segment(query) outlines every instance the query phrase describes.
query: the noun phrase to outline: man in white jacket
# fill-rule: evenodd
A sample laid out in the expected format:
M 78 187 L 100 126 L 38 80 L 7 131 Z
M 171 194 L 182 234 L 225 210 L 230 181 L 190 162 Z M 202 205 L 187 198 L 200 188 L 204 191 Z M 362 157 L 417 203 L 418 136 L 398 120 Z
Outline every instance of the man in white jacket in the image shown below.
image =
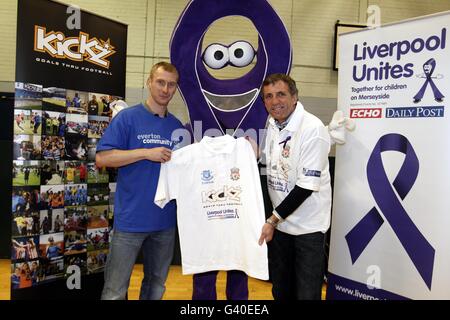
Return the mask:
M 269 195 L 274 208 L 273 213 L 264 224 L 259 242 L 269 242 L 269 266 L 273 287 L 272 291 L 275 299 L 280 300 L 297 299 L 320 300 L 324 271 L 324 255 L 325 234 L 330 225 L 331 207 L 331 191 L 328 158 L 331 143 L 328 130 L 318 118 L 306 111 L 298 100 L 298 91 L 294 80 L 287 75 L 281 74 L 272 74 L 263 81 L 262 94 L 265 106 L 270 115 L 265 145 L 263 152 L 267 163 L 267 180 Z

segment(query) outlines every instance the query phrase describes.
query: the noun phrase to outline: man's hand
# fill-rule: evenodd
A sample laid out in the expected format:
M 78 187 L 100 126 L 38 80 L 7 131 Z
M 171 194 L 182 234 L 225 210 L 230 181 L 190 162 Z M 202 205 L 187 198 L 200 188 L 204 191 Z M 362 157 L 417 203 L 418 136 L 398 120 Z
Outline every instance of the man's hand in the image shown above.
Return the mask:
M 272 240 L 274 231 L 275 229 L 273 226 L 267 223 L 266 222 L 263 226 L 260 238 L 259 239 L 258 244 L 261 246 L 264 242 L 265 241 L 267 243 Z
M 151 161 L 164 163 L 170 160 L 172 151 L 169 149 L 162 147 L 155 147 L 157 148 L 145 149 L 146 154 L 145 155 L 146 159 Z
M 143 160 L 147 160 L 155 162 L 159 162 L 163 163 L 170 160 L 172 151 L 169 149 L 162 147 L 157 147 L 155 148 L 149 148 L 151 149 L 142 148 L 130 150 L 120 150 L 116 149 L 108 150 L 97 152 L 96 157 L 96 163 L 97 167 L 119 167 L 123 166 Z

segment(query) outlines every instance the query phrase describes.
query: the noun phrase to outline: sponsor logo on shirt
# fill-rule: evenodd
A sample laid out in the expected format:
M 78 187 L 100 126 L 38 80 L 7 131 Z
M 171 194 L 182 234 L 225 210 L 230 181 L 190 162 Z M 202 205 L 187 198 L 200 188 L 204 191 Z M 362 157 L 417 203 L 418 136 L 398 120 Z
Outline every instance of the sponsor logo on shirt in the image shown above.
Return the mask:
M 279 191 L 285 193 L 289 193 L 288 185 L 287 180 L 283 179 L 280 179 L 279 177 L 271 175 L 268 175 L 267 184 L 268 182 L 268 188 L 269 188 L 275 191 Z
M 142 143 L 147 144 L 154 144 L 165 145 L 171 147 L 173 143 L 169 140 L 165 138 L 160 136 L 161 135 L 150 133 L 152 134 L 141 134 L 137 135 L 137 139 L 140 140 L 142 140 Z
M 238 210 L 239 209 L 224 209 L 222 210 L 215 210 L 207 211 L 207 216 L 208 220 L 225 219 L 239 219 Z
M 222 202 L 227 201 L 240 202 L 240 195 L 242 191 L 240 186 L 234 187 L 224 186 L 224 187 L 218 190 L 211 190 L 202 192 L 202 202 L 205 203 L 211 203 Z
M 321 177 L 321 171 L 306 169 L 308 168 L 303 168 L 303 173 L 305 176 L 320 177 Z

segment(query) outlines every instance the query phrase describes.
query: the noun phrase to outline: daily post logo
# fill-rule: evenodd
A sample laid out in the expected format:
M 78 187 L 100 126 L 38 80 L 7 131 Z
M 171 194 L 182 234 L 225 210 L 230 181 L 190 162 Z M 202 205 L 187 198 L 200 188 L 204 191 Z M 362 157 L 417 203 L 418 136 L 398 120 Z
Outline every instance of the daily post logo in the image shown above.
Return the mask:
M 90 38 L 89 34 L 80 31 L 78 37 L 66 37 L 62 32 L 56 31 L 47 32 L 45 27 L 35 25 L 34 42 L 34 50 L 40 52 L 46 53 L 55 58 L 63 59 L 67 59 L 80 62 L 85 61 L 99 66 L 108 69 L 110 64 L 110 61 L 106 59 L 115 53 L 114 47 L 110 42 L 110 40 L 98 40 L 96 37 Z

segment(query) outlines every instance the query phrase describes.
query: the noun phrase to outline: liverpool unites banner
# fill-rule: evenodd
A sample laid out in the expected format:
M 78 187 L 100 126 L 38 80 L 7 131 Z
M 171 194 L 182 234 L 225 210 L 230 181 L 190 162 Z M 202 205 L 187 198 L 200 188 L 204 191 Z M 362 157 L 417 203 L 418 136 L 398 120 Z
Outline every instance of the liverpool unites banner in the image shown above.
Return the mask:
M 329 271 L 328 299 L 449 299 L 450 242 L 448 236 L 450 225 L 450 198 L 446 195 L 450 187 L 450 114 L 449 110 L 450 92 L 450 11 L 389 25 L 376 29 L 346 34 L 340 37 L 340 52 L 338 108 L 357 122 L 357 130 L 349 136 L 346 144 L 338 149 L 336 154 L 335 185 Z
M 11 234 L 11 299 L 34 298 L 99 298 L 103 282 L 103 269 L 108 252 L 110 231 L 112 224 L 115 187 L 115 171 L 95 167 L 95 145 L 108 125 L 111 117 L 110 104 L 125 96 L 125 70 L 127 26 L 117 22 L 56 2 L 45 0 L 19 0 L 18 4 L 17 47 L 13 134 Z

